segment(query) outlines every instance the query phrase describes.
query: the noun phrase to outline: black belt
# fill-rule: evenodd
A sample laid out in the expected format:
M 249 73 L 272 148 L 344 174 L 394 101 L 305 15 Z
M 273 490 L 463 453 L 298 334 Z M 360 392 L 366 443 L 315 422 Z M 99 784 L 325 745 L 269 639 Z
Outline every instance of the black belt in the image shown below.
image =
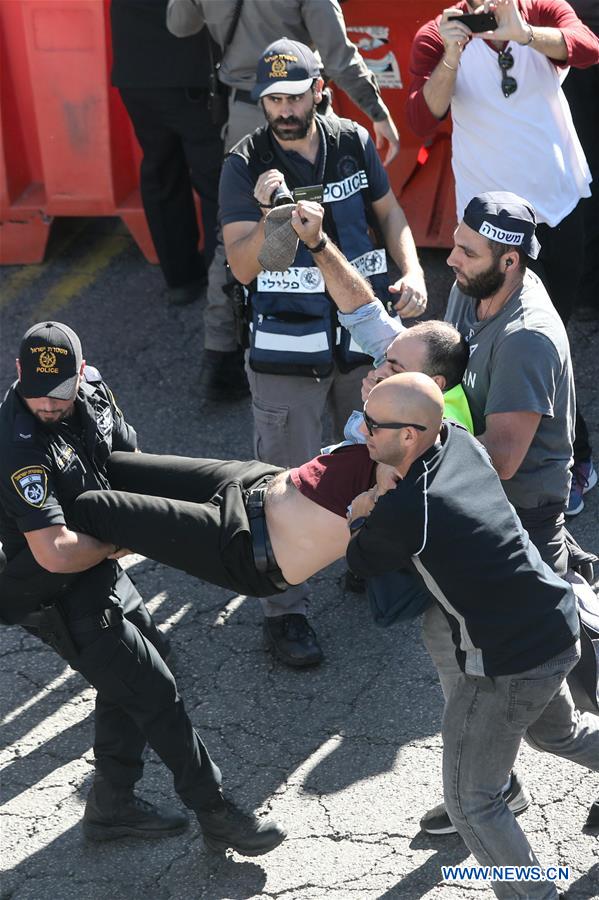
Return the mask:
M 282 592 L 291 586 L 285 579 L 275 558 L 268 531 L 265 515 L 265 499 L 269 484 L 274 476 L 268 476 L 255 487 L 249 490 L 246 495 L 246 507 L 252 540 L 253 553 L 256 570 L 261 574 L 265 574 L 274 586 Z
M 232 90 L 232 98 L 233 102 L 238 101 L 249 105 L 256 106 L 256 100 L 253 99 L 250 91 L 234 88 Z

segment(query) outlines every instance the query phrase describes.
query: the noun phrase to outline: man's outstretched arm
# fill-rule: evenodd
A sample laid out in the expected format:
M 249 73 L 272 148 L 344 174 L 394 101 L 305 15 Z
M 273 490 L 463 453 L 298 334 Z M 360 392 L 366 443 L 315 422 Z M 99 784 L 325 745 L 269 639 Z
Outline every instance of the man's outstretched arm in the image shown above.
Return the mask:
M 358 273 L 334 244 L 329 240 L 323 250 L 313 253 L 314 262 L 322 272 L 329 295 L 339 309 L 341 322 L 351 333 L 355 341 L 365 352 L 373 357 L 377 366 L 382 364 L 385 352 L 392 341 L 404 328 L 399 317 L 392 318 L 375 296 L 370 284 Z M 298 236 L 308 248 L 318 246 L 324 236 L 322 229 L 323 210 L 319 204 L 304 201 L 299 204 L 292 218 L 292 224 Z
M 348 261 L 331 240 L 327 240 L 325 248 L 313 255 L 314 263 L 320 268 L 326 283 L 327 291 L 341 312 L 349 313 L 377 299 L 370 285 Z M 291 222 L 300 240 L 310 249 L 319 245 L 326 238 L 322 229 L 324 211 L 320 204 L 302 200 L 293 212 Z

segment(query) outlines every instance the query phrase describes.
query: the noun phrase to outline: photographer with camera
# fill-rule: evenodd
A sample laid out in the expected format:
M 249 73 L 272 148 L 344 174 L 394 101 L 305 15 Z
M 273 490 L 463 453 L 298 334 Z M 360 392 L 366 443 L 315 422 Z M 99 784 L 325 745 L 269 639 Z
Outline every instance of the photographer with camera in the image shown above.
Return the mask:
M 317 454 L 322 442 L 322 423 L 327 406 L 331 413 L 335 434 L 342 435 L 344 421 L 360 399 L 360 388 L 369 358 L 357 351 L 347 331 L 341 327 L 313 257 L 325 244 L 309 247 L 299 243 L 289 221 L 294 199 L 321 200 L 325 210 L 326 230 L 360 274 L 368 276 L 378 297 L 398 301 L 402 312 L 413 315 L 424 311 L 426 300 L 424 280 L 410 229 L 392 191 L 373 143 L 366 130 L 352 121 L 316 112 L 324 88 L 317 59 L 308 46 L 284 38 L 271 44 L 260 57 L 253 97 L 260 102 L 268 124 L 236 144 L 224 164 L 219 197 L 226 254 L 235 277 L 247 287 L 249 302 L 249 344 L 247 369 L 252 397 L 256 458 L 284 467 L 292 467 Z M 287 665 L 303 666 L 318 664 L 323 655 L 306 618 L 307 588 L 305 584 L 263 602 L 266 641 Z M 373 243 L 372 234 L 380 234 L 403 277 L 388 289 L 386 256 L 382 244 Z M 288 204 L 272 208 L 285 199 Z
M 251 93 L 255 82 L 256 50 L 278 39 L 283 31 L 292 39 L 315 48 L 327 77 L 356 104 L 372 123 L 376 145 L 387 167 L 398 153 L 400 145 L 397 128 L 383 99 L 376 79 L 347 35 L 343 14 L 338 0 L 169 0 L 167 10 L 167 26 L 174 35 L 188 40 L 205 26 L 221 51 L 218 79 L 223 90 L 228 92 L 228 115 L 223 134 L 226 153 L 245 136 L 264 125 L 264 114 Z M 224 248 L 219 238 L 209 273 L 206 306 L 204 312 L 204 349 L 196 392 L 203 401 L 231 402 L 247 395 L 248 388 L 243 366 L 243 353 L 239 345 L 237 288 L 228 281 Z

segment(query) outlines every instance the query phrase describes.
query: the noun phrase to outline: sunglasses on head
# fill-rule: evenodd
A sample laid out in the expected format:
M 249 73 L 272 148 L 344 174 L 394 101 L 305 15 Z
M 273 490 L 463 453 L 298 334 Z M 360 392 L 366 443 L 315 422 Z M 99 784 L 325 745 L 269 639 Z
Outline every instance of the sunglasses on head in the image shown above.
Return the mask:
M 392 429 L 397 430 L 408 427 L 412 427 L 420 431 L 426 431 L 428 427 L 414 423 L 378 423 L 370 417 L 365 410 L 363 414 L 364 421 L 368 432 L 370 436 L 374 436 L 374 431 L 382 429 Z
M 508 97 L 516 91 L 518 86 L 515 78 L 507 74 L 508 70 L 514 66 L 514 61 L 511 49 L 498 51 L 498 63 L 502 74 L 501 87 L 504 97 Z

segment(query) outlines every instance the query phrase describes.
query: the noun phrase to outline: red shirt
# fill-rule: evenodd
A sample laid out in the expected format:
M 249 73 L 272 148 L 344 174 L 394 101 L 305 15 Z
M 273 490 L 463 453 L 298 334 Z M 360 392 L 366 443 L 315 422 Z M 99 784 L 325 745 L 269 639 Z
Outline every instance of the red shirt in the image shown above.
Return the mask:
M 294 485 L 304 496 L 321 506 L 342 517 L 346 517 L 347 508 L 357 495 L 369 489 L 375 483 L 375 464 L 371 459 L 365 445 L 359 444 L 340 448 L 333 453 L 325 455 L 320 455 L 298 468 L 291 469 L 289 474 Z
M 561 29 L 566 44 L 568 56 L 566 62 L 552 61 L 557 67 L 571 66 L 585 68 L 599 63 L 599 40 L 581 21 L 566 0 L 520 0 L 519 7 L 524 19 L 533 26 L 554 27 Z M 438 26 L 441 14 L 436 19 L 431 20 L 419 29 L 413 41 L 409 67 L 411 76 L 407 104 L 407 116 L 410 127 L 418 135 L 427 136 L 437 128 L 439 121 L 430 111 L 423 95 L 423 86 L 438 64 L 444 52 L 444 47 Z M 472 12 L 465 0 L 459 0 L 453 6 L 466 12 Z

